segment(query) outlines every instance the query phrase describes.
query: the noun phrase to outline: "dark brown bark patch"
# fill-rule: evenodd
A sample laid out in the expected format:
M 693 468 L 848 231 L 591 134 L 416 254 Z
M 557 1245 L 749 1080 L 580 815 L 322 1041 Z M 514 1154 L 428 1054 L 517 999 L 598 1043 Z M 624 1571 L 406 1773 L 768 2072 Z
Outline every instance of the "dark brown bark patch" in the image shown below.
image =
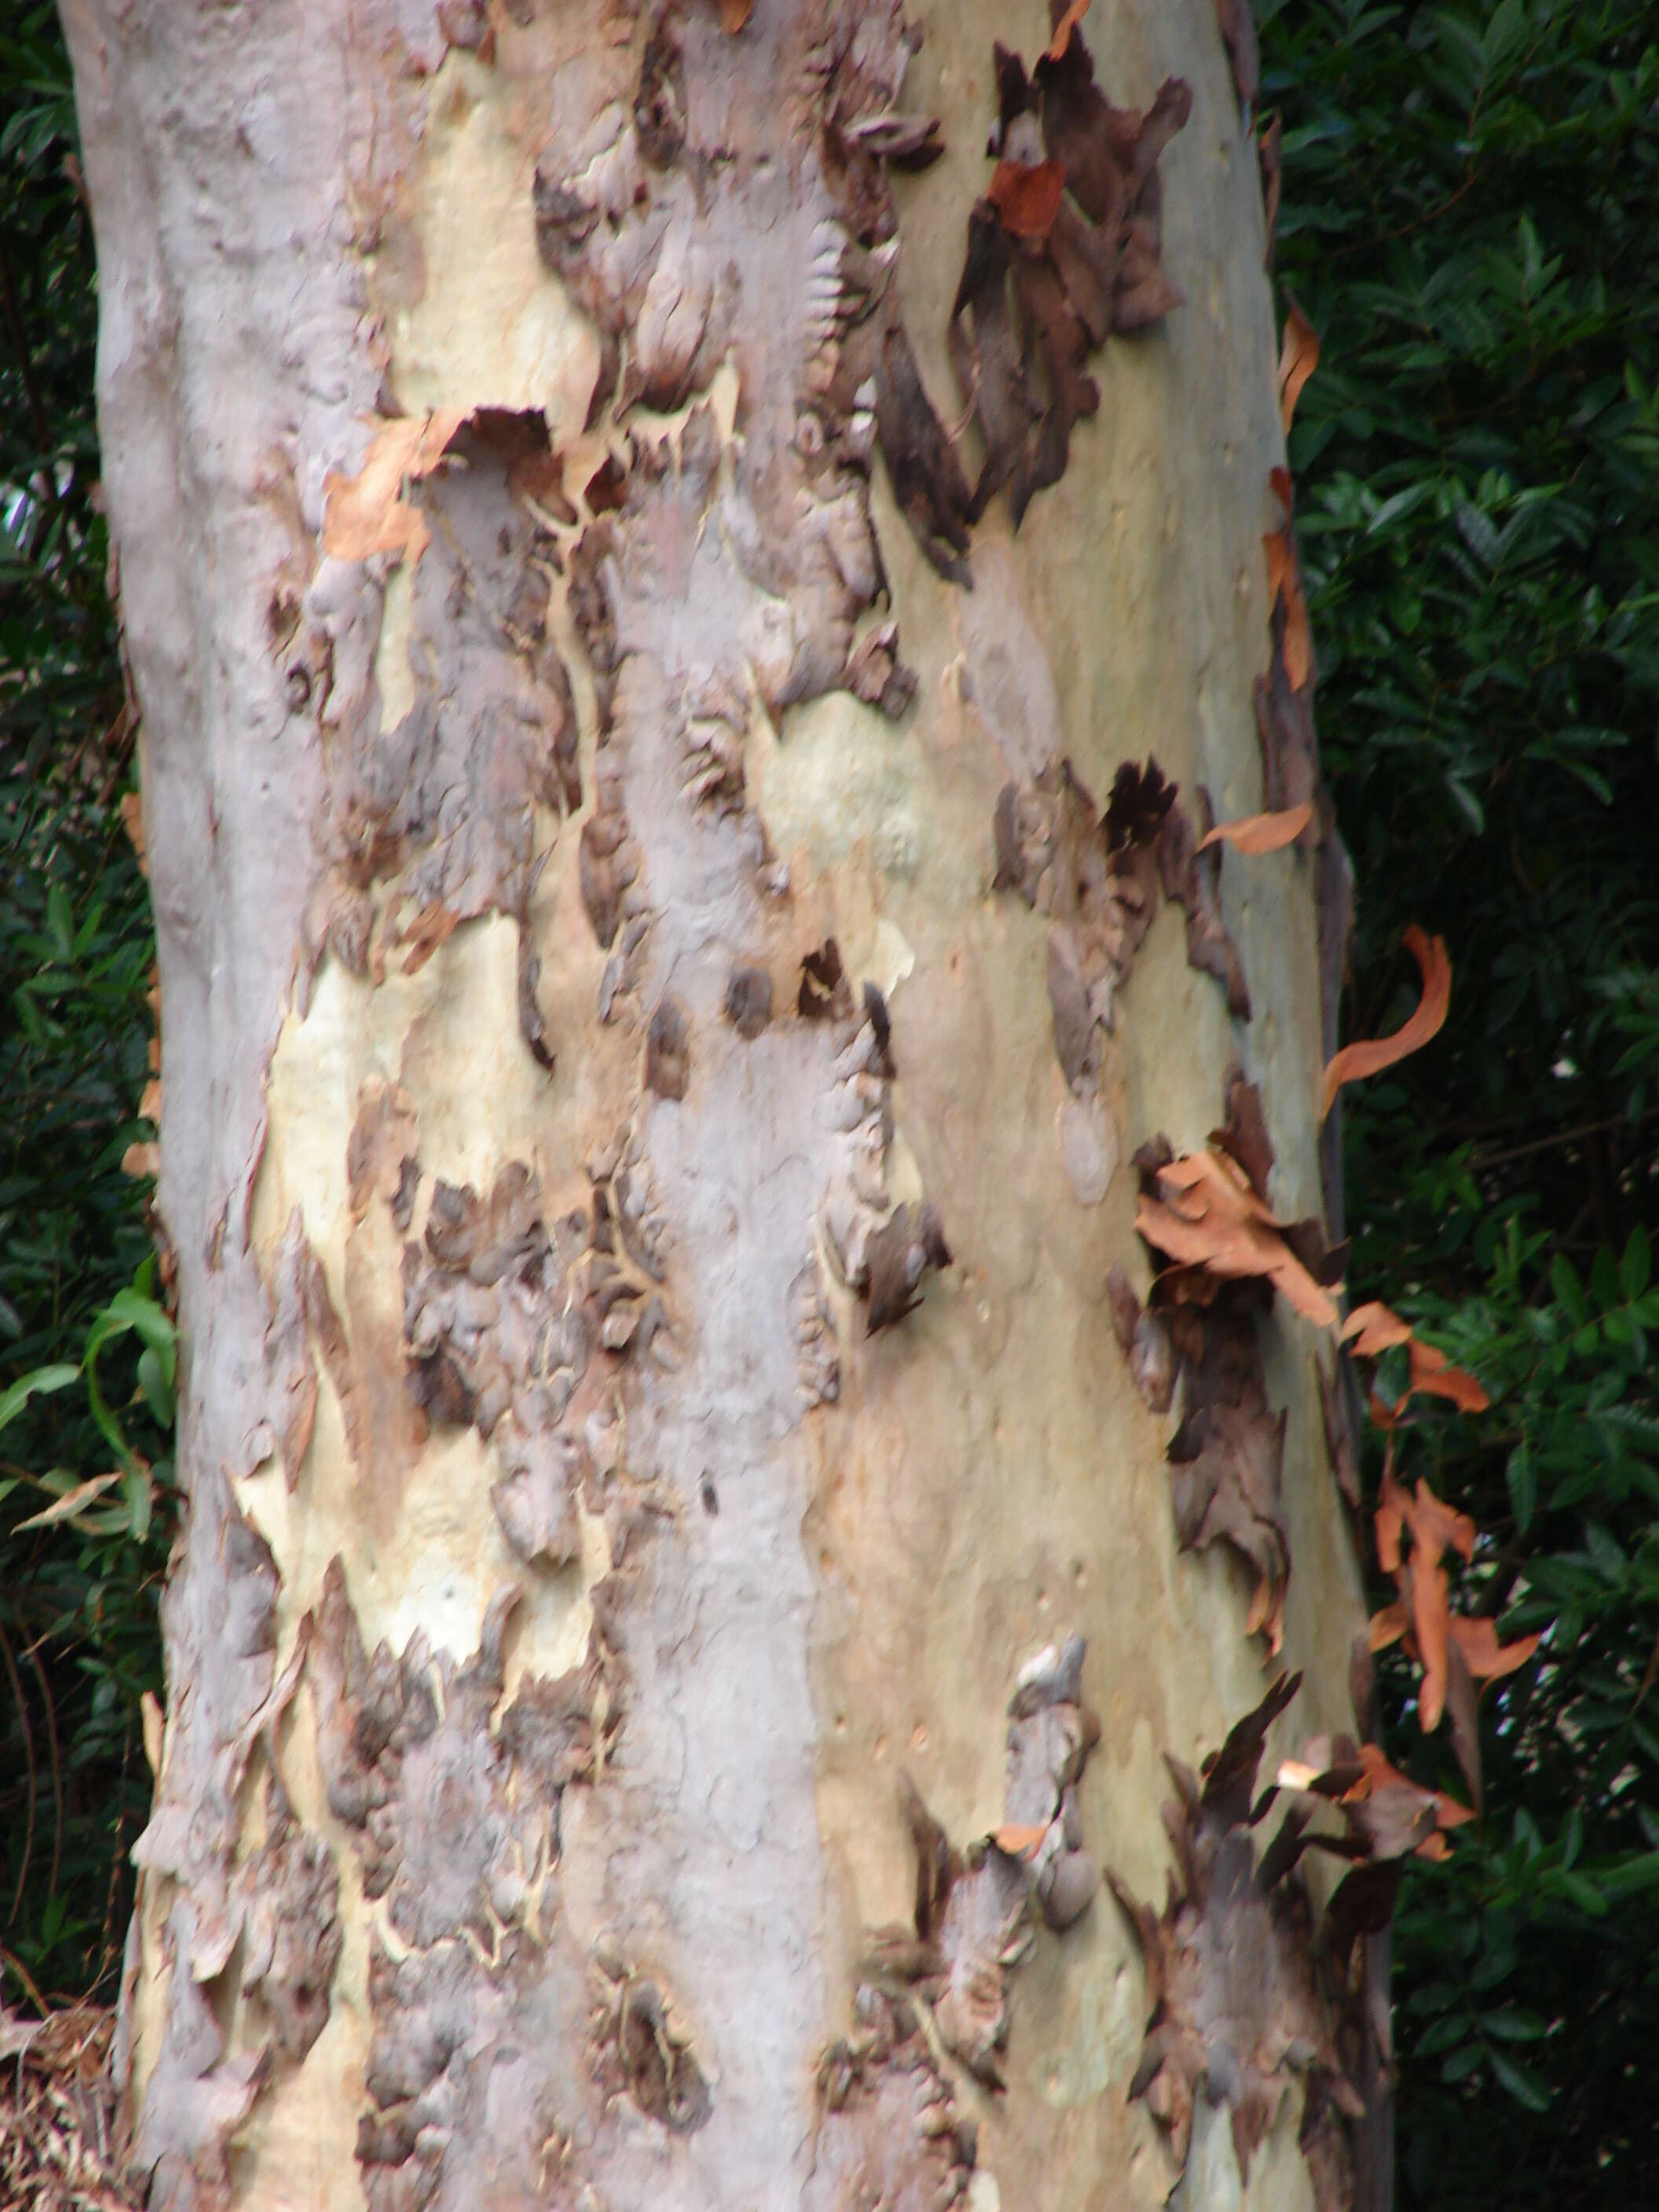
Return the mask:
M 1008 1705 L 1004 1822 L 990 1835 L 956 1849 L 908 1776 L 902 1778 L 900 1804 L 916 1857 L 916 1887 L 911 1924 L 872 1930 L 860 1972 L 855 2033 L 831 2045 L 820 2064 L 817 2207 L 870 2203 L 921 2207 L 952 2203 L 963 2194 L 975 2161 L 976 2139 L 939 2056 L 988 2088 L 1006 2086 L 1010 1974 L 1033 1948 L 1039 1921 L 1058 1935 L 1090 1910 L 1101 1877 L 1083 1841 L 1076 1784 L 1101 1733 L 1099 1719 L 1080 1700 L 1085 1641 L 1075 1636 L 1038 1654 L 1021 1672 Z
M 673 2134 L 694 2133 L 707 2122 L 713 2106 L 710 2090 L 692 2052 L 690 2035 L 677 2018 L 655 1978 L 595 1962 L 593 1978 L 598 1995 L 592 2031 L 592 2063 L 602 2094 L 626 2095 L 639 2110 Z
M 673 1101 L 684 1100 L 690 1075 L 690 1025 L 684 1010 L 672 996 L 665 996 L 653 1010 L 647 1030 L 644 1076 L 647 1088 L 659 1097 Z
M 1097 410 L 1099 393 L 1085 364 L 1109 336 L 1144 330 L 1180 304 L 1182 296 L 1162 271 L 1158 155 L 1190 114 L 1191 92 L 1182 80 L 1168 79 L 1145 114 L 1113 106 L 1098 88 L 1080 26 L 1069 20 L 1029 76 L 1019 57 L 996 45 L 993 51 L 1000 107 L 989 148 L 999 158 L 986 192 L 969 212 L 966 256 L 949 326 L 952 365 L 980 432 L 984 457 L 968 514 L 975 520 L 997 491 L 1006 488 L 1016 527 L 1035 493 L 1060 479 L 1075 423 Z
M 1106 1879 L 1136 1935 L 1146 1968 L 1146 2024 L 1142 2055 L 1131 2086 L 1166 2132 L 1177 2165 L 1184 2166 L 1197 2095 L 1228 2106 L 1240 2171 L 1244 2177 L 1297 2072 L 1305 2081 L 1301 2147 L 1311 2171 L 1319 2212 L 1346 2212 L 1354 2202 L 1354 2124 L 1365 2117 L 1355 2081 L 1364 2077 L 1368 2021 L 1364 1975 L 1352 1972 L 1354 1942 L 1387 1926 L 1400 1881 L 1401 1857 L 1434 1833 L 1437 1801 L 1395 1776 L 1374 1749 L 1343 1737 L 1320 1741 L 1328 1757 L 1322 1772 L 1299 1769 L 1304 1786 L 1255 1788 L 1267 1729 L 1293 1698 L 1301 1676 L 1281 1677 L 1205 1763 L 1202 1781 L 1176 1759 L 1167 1759 L 1176 1793 L 1164 1812 L 1176 1863 L 1163 1915 L 1138 1902 L 1109 1870 Z M 1328 1850 L 1352 1864 L 1318 1921 L 1298 1864 L 1304 1850 Z M 1284 1818 L 1263 1850 L 1255 1839 L 1280 1793 L 1288 1797 Z M 1342 1814 L 1340 1832 L 1312 1825 L 1333 1804 Z
M 1116 994 L 1156 915 L 1160 892 L 1187 908 L 1188 961 L 1221 980 L 1236 1018 L 1249 1018 L 1249 1001 L 1238 956 L 1218 916 L 1218 854 L 1197 853 L 1194 830 L 1154 758 L 1142 767 L 1130 762 L 1119 769 L 1103 813 L 1066 760 L 1048 763 L 1035 777 L 1004 787 L 994 813 L 994 889 L 1014 890 L 1030 908 L 1048 917 L 1047 975 L 1056 1054 L 1068 1082 L 1083 1096 L 1097 1088 L 1106 1037 L 1115 1026 Z M 1200 787 L 1197 801 L 1205 829 L 1210 823 L 1209 800 Z
M 1277 1650 L 1291 1566 L 1289 1537 L 1280 1498 L 1285 1416 L 1269 1408 L 1259 1328 L 1271 1304 L 1271 1292 L 1261 1279 L 1222 1280 L 1199 1268 L 1164 1266 L 1155 1278 L 1151 1300 L 1143 1309 L 1123 1268 L 1114 1267 L 1108 1285 L 1114 1323 L 1136 1388 L 1153 1412 L 1167 1412 L 1178 1381 L 1182 1392 L 1182 1419 L 1167 1447 L 1176 1535 L 1183 1551 L 1224 1542 L 1248 1565 L 1256 1583 L 1248 1626 L 1263 1629 Z M 1168 1164 L 1168 1146 L 1160 1143 L 1137 1158 L 1144 1191 L 1155 1191 L 1159 1168 Z
M 724 1006 L 726 1018 L 745 1041 L 751 1042 L 764 1031 L 771 1020 L 773 994 L 771 978 L 764 968 L 740 963 L 732 968 L 725 993 Z
M 927 1273 L 952 1264 L 938 1208 L 929 1204 L 915 1207 L 902 1202 L 867 1240 L 866 1330 L 870 1334 L 895 1324 L 921 1304 L 921 1284 Z

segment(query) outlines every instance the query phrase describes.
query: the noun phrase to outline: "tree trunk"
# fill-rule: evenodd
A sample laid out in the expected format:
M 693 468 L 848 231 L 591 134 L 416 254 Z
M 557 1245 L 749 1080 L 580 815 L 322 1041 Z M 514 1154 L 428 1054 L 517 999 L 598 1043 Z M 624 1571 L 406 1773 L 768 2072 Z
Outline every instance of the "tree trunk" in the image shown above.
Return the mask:
M 184 1521 L 164 1602 L 168 1698 L 122 2003 L 135 2160 L 159 2206 L 701 2208 L 1208 2203 L 1346 2203 L 1353 1973 L 1340 1943 L 1310 1951 L 1299 1872 L 1260 1899 L 1233 1879 L 1277 1651 L 1309 1674 L 1273 1744 L 1346 1728 L 1358 1584 L 1322 1423 L 1317 1331 L 1258 1279 L 1136 1237 L 1185 1202 L 1152 1139 L 1194 1158 L 1219 1123 L 1265 1192 L 1244 1071 L 1264 1103 L 1279 1218 L 1319 1213 L 1316 817 L 1290 850 L 1196 853 L 1204 822 L 1315 797 L 1311 753 L 1284 750 L 1263 539 L 1282 447 L 1257 161 L 1211 0 L 1119 0 L 1058 34 L 1042 0 L 684 0 L 653 15 L 618 0 L 368 0 L 337 11 L 65 1 L 100 255 L 105 485 L 136 689 L 164 1019 L 159 1215 L 177 1272 Z M 1194 1764 L 1255 1707 L 1262 1717 L 1174 1817 L 1186 1918 L 1133 1915 L 1172 1865 L 1163 1753 Z M 1261 1251 L 1285 1241 L 1212 1152 Z

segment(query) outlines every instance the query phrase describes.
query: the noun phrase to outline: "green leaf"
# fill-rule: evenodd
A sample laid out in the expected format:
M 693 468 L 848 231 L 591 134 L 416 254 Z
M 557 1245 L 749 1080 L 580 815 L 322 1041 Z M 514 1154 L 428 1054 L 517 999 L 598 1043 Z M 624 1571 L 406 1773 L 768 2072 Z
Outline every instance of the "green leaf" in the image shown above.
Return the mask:
M 1558 1885 L 1562 1893 L 1581 1911 L 1592 1918 L 1603 1918 L 1608 1908 L 1606 1897 L 1597 1883 L 1585 1876 L 1571 1873 L 1563 1873 L 1558 1876 Z
M 1528 2041 L 1539 2039 L 1547 2033 L 1547 2024 L 1535 2014 L 1516 2007 L 1506 2007 L 1481 2015 L 1480 2026 L 1485 2034 L 1509 2041 Z
M 1525 1438 L 1510 1454 L 1506 1465 L 1506 1478 L 1518 1533 L 1524 1534 L 1530 1528 L 1537 1500 L 1537 1479 L 1535 1465 Z
M 171 1378 L 167 1373 L 160 1353 L 154 1345 L 146 1345 L 137 1364 L 137 1382 L 154 1420 L 162 1430 L 170 1429 L 173 1425 L 175 1409 Z
M 46 919 L 56 958 L 65 966 L 72 962 L 74 952 L 74 929 L 72 911 L 67 893 L 61 883 L 53 883 L 48 891 L 46 902 Z
M 1551 1285 L 1558 1301 L 1566 1310 L 1570 1320 L 1575 1327 L 1582 1328 L 1591 1321 L 1591 1312 L 1577 1274 L 1564 1254 L 1557 1253 L 1551 1261 L 1549 1273 Z
M 1646 1229 L 1638 1223 L 1631 1231 L 1620 1262 L 1620 1280 L 1625 1300 L 1632 1302 L 1639 1298 L 1647 1287 L 1651 1273 L 1651 1247 Z
M 0 1431 L 13 1421 L 32 1396 L 58 1392 L 80 1378 L 81 1369 L 77 1364 L 58 1363 L 36 1369 L 16 1380 L 0 1396 Z
M 1487 2055 L 1496 2080 L 1516 2100 L 1535 2113 L 1549 2111 L 1552 2100 L 1549 2088 L 1534 2069 L 1496 2051 L 1488 2051 Z
M 1445 2063 L 1441 2070 L 1441 2079 L 1449 2085 L 1467 2078 L 1479 2069 L 1486 2054 L 1479 2040 L 1472 2040 L 1460 2046 Z

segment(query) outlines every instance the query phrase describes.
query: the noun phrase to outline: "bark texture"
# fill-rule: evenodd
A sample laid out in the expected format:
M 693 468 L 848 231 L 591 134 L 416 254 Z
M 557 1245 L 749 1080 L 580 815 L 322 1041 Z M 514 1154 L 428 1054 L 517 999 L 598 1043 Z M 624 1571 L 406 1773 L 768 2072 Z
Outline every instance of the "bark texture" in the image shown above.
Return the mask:
M 1143 2101 L 1146 1929 L 1116 1906 L 1163 1882 L 1162 1753 L 1194 1760 L 1263 1699 L 1268 1641 L 1308 1677 L 1275 1741 L 1346 1728 L 1357 1585 L 1326 1449 L 1313 1334 L 1262 1300 L 1160 1349 L 1130 1158 L 1158 1135 L 1191 1153 L 1252 1082 L 1278 1220 L 1317 1213 L 1321 994 L 1312 852 L 1221 859 L 1203 830 L 1265 803 L 1251 685 L 1269 664 L 1267 471 L 1282 458 L 1256 161 L 1212 0 L 1053 11 L 1040 2 L 362 0 L 338 11 L 65 1 L 100 251 L 106 493 L 143 727 L 144 807 L 160 932 L 165 1094 L 158 1212 L 177 1259 L 186 1516 L 165 1601 L 168 1705 L 116 2053 L 155 2206 L 831 2208 L 1237 2203 L 1348 2203 L 1335 1984 L 1318 1988 L 1302 1889 L 1238 1922 L 1291 1996 L 1255 2025 L 1189 1945 L 1177 1987 L 1188 2125 Z M 1174 1830 L 1188 1903 L 1231 1958 L 1237 1809 L 1193 1785 Z M 1213 1474 L 1237 1431 L 1249 1511 Z

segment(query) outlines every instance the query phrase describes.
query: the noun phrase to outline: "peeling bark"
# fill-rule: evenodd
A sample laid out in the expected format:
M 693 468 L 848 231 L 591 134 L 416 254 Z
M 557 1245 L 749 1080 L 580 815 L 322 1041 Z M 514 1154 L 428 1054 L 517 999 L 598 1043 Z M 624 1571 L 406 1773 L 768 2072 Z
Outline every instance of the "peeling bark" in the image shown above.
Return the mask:
M 1258 180 L 1215 25 L 1132 8 L 1085 32 L 1067 13 L 878 0 L 478 7 L 379 0 L 337 26 L 68 7 L 100 271 L 106 477 L 144 728 L 143 782 L 167 1032 L 159 1206 L 179 1258 L 183 1528 L 164 1605 L 168 1708 L 117 2055 L 154 2205 L 792 2207 L 1158 2202 L 1122 1932 L 1094 1903 L 1101 1859 L 1141 1875 L 1157 1847 L 1149 1746 L 1192 1739 L 1250 1702 L 1249 1605 L 1206 1547 L 1243 1551 L 1329 1727 L 1357 1607 L 1312 1373 L 1291 1329 L 1240 1302 L 1137 1297 L 1126 1152 L 1162 1127 L 1198 1146 L 1236 1060 L 1261 1091 L 1227 1125 L 1249 1172 L 1273 1136 L 1291 1215 L 1309 1211 L 1321 988 L 1311 888 L 1294 853 L 1249 883 L 1201 845 L 1213 791 L 1230 817 L 1315 772 L 1310 716 L 1283 688 L 1261 558 L 1261 485 L 1280 454 Z M 1328 2112 L 1307 2107 L 1305 2164 L 1338 2155 Z M 1002 35 L 1042 56 L 1017 80 L 992 54 Z

